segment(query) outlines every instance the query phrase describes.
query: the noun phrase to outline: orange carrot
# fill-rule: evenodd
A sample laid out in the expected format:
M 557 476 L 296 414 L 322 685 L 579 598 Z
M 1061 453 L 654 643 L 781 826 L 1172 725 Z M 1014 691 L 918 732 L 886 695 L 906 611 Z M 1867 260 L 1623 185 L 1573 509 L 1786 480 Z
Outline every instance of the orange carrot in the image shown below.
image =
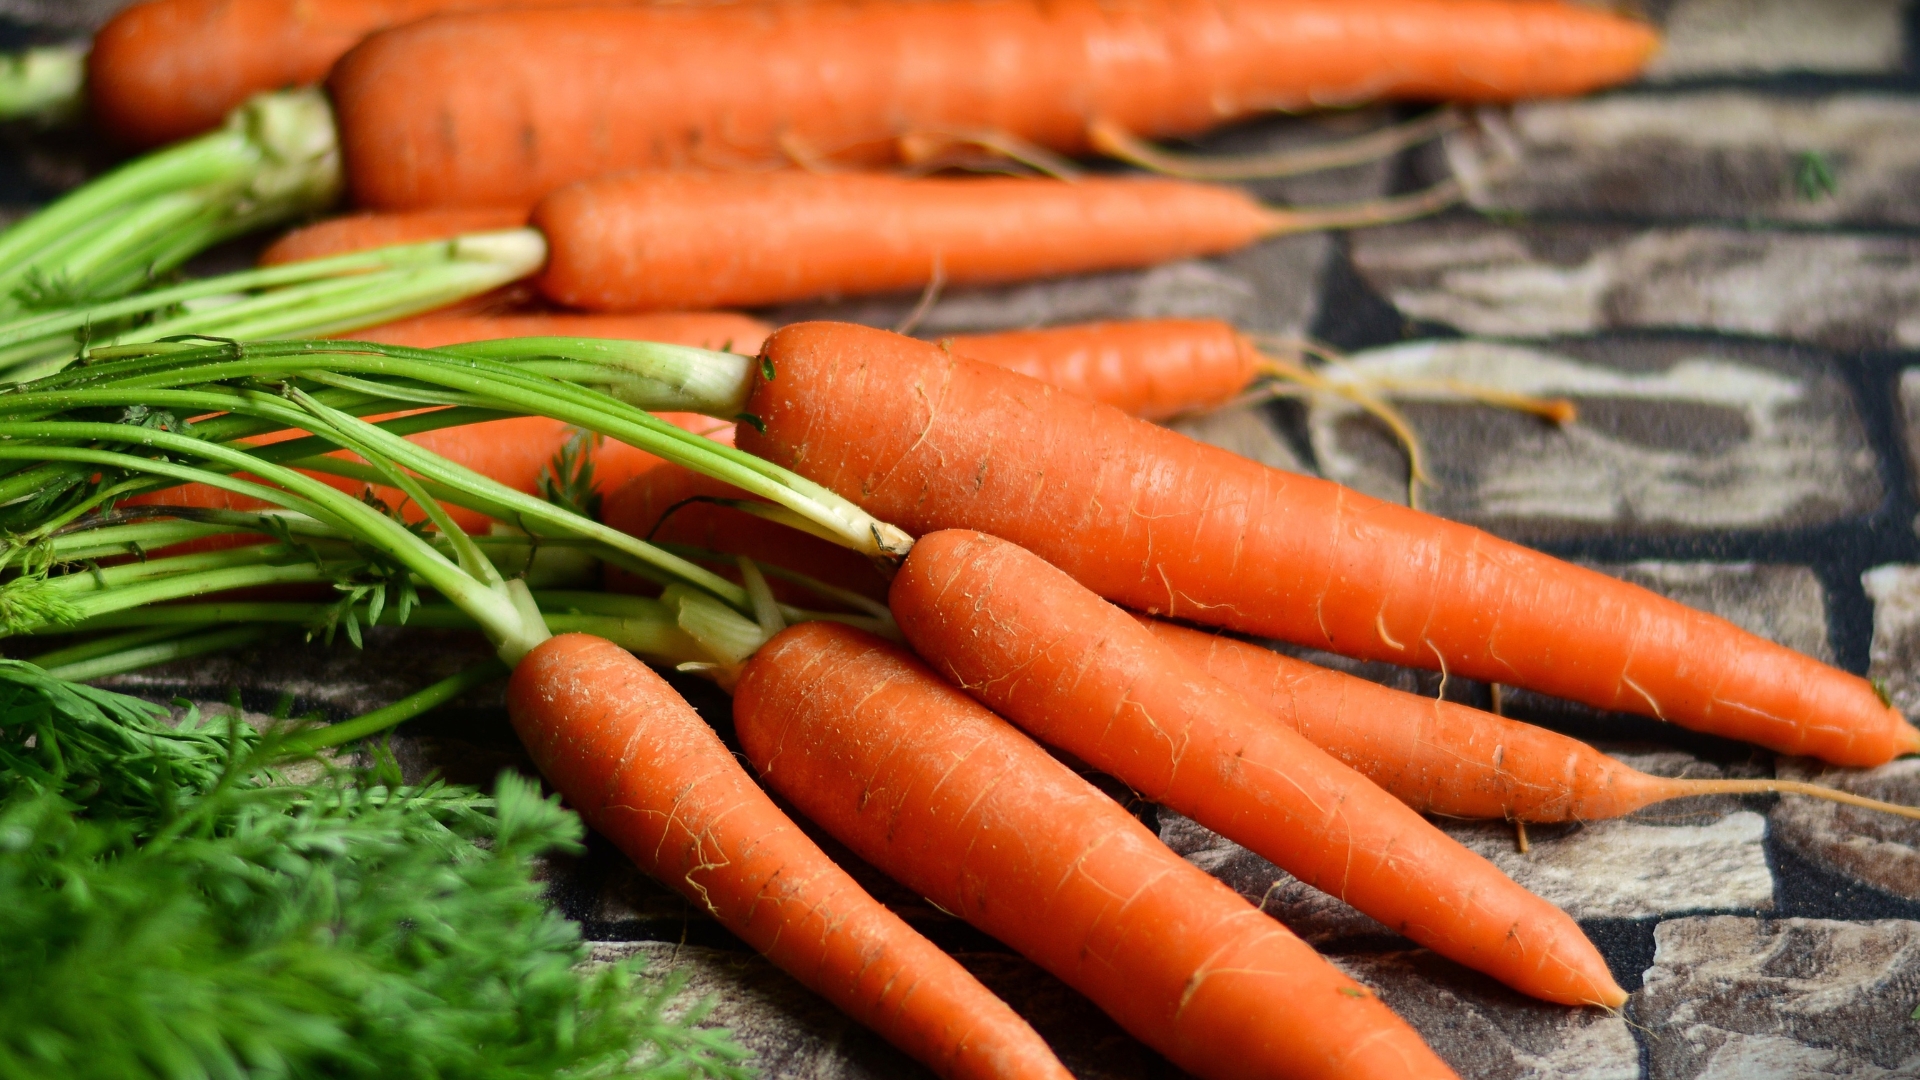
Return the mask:
M 123 9 L 94 36 L 86 77 L 94 116 L 111 136 L 134 145 L 149 146 L 177 140 L 217 127 L 229 111 L 256 93 L 318 82 L 339 57 L 372 32 L 438 12 L 542 6 L 543 0 L 150 0 Z M 564 4 L 569 0 L 544 0 L 546 6 Z
M 898 160 L 898 138 L 921 133 L 988 131 L 1069 154 L 1090 150 L 1089 129 L 1097 120 L 1149 137 L 1192 134 L 1260 112 L 1381 98 L 1497 100 L 1581 92 L 1632 77 L 1655 46 L 1655 34 L 1641 23 L 1548 0 L 1137 0 L 1120 6 L 1100 0 L 823 0 L 688 9 L 656 7 L 498 12 L 434 17 L 373 36 L 342 58 L 329 77 L 353 193 L 361 205 L 387 210 L 448 205 L 527 205 L 567 182 L 631 169 L 696 166 L 734 168 L 817 161 L 872 165 Z
M 1767 779 L 1694 779 L 1648 775 L 1567 736 L 1447 701 L 1428 699 L 1298 660 L 1246 642 L 1136 615 L 1163 644 L 1421 813 L 1463 818 L 1503 818 L 1526 822 L 1567 822 L 1617 817 L 1667 799 L 1716 794 L 1793 793 L 1920 818 L 1920 808 L 1901 807 L 1802 782 Z
M 1025 549 L 980 533 L 952 530 L 922 536 L 893 582 L 888 602 L 907 640 L 930 664 L 985 705 L 1047 744 L 1058 746 L 1126 783 L 1151 801 L 1170 806 L 1435 951 L 1495 977 L 1524 993 L 1565 1004 L 1618 1006 L 1628 999 L 1596 950 L 1569 916 L 1525 890 L 1357 772 L 1335 760 L 1238 693 L 1186 662 L 1123 612 Z
M 753 356 L 773 329 L 761 320 L 731 312 L 664 312 L 634 315 L 583 314 L 538 312 L 534 313 L 483 315 L 428 314 L 350 333 L 353 339 L 424 348 L 517 337 L 571 337 L 665 342 Z M 709 420 L 704 426 L 712 429 L 719 426 Z
M 508 709 L 515 729 L 543 774 L 584 818 L 650 874 L 678 891 L 795 978 L 944 1077 L 1070 1080 L 1070 1075 L 1026 1023 L 953 960 L 872 898 L 794 825 L 750 779 L 715 733 L 661 678 L 623 649 L 589 635 L 567 634 L 548 639 L 519 662 L 508 686 Z
M 1020 543 L 1117 603 L 1356 656 L 1424 667 L 1655 716 L 1689 727 L 1843 764 L 1872 765 L 1920 748 L 1920 736 L 1867 682 L 1638 587 L 1568 564 L 1464 526 L 1364 496 L 1329 482 L 1274 470 L 999 368 L 950 356 L 936 346 L 864 327 L 805 323 L 776 331 L 763 351 L 778 377 L 758 382 L 746 409 L 767 427 L 740 426 L 738 445 L 805 474 L 911 533 L 970 527 Z
M 259 265 L 270 266 L 359 252 L 387 246 L 453 238 L 464 233 L 516 228 L 526 224 L 527 212 L 517 208 L 476 207 L 417 211 L 403 214 L 355 213 L 327 219 L 290 231 L 268 247 L 258 258 Z
M 888 585 L 868 560 L 838 545 L 788 527 L 709 500 L 747 500 L 749 496 L 730 485 L 677 465 L 663 463 L 607 493 L 602 502 L 602 522 L 629 534 L 654 541 L 685 544 L 740 556 L 792 570 L 832 585 L 884 601 Z M 655 592 L 658 587 L 609 566 L 608 586 L 623 591 Z M 807 606 L 817 606 L 820 598 L 776 579 L 770 583 L 778 599 Z
M 1219 406 L 1243 391 L 1261 372 L 1263 359 L 1253 345 L 1229 323 L 1209 319 L 1139 319 L 986 334 L 943 337 L 938 343 L 953 354 L 1001 366 L 1151 421 Z
M 754 655 L 735 690 L 734 715 L 742 746 L 768 783 L 856 853 L 936 904 L 1000 939 L 1083 993 L 1140 1039 L 1202 1077 L 1376 1078 L 1451 1077 L 1455 1074 L 1373 995 L 1336 971 L 1289 931 L 1171 852 L 1117 804 L 900 650 L 843 625 L 809 622 L 782 632 Z
M 1278 233 L 1372 223 L 1430 212 L 1453 198 L 1445 190 L 1346 209 L 1292 212 L 1267 207 L 1237 189 L 1166 179 L 1090 177 L 1073 182 L 1006 177 L 953 179 L 795 172 L 710 173 L 634 172 L 564 187 L 539 203 L 531 220 L 549 239 L 552 256 L 537 285 L 547 298 L 569 306 L 622 311 L 758 306 L 813 297 L 921 288 L 937 276 L 952 284 L 988 283 L 1153 264 L 1184 257 L 1229 251 Z

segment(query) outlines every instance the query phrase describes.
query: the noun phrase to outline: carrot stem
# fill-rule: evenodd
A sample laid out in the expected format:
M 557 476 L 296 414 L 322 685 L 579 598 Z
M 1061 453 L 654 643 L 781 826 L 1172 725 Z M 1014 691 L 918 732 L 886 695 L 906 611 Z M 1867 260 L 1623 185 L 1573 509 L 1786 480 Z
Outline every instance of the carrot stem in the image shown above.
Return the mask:
M 385 731 L 456 698 L 469 691 L 504 678 L 509 674 L 508 668 L 498 660 L 490 660 L 432 684 L 384 707 L 355 718 L 305 732 L 288 740 L 283 749 L 290 756 L 306 755 L 319 750 L 338 746 Z
M 323 208 L 336 199 L 342 184 L 332 110 L 321 92 L 309 89 L 259 95 L 232 112 L 222 129 L 136 160 L 66 196 L 0 235 L 0 310 L 25 308 L 49 294 L 100 298 L 129 287 L 126 273 L 96 274 L 90 270 L 119 264 L 126 253 L 147 250 L 166 253 L 144 268 L 148 278 L 169 272 L 189 255 L 222 238 Z M 166 244 L 166 238 L 186 220 L 204 219 L 204 225 L 185 231 L 192 244 Z M 76 245 L 70 239 L 83 229 L 93 236 Z
M 1462 120 L 1452 108 L 1443 108 L 1409 121 L 1389 126 L 1356 137 L 1306 147 L 1243 155 L 1188 154 L 1170 151 L 1138 137 L 1110 119 L 1097 119 L 1088 128 L 1090 145 L 1102 153 L 1145 170 L 1177 178 L 1217 182 L 1289 177 L 1370 163 L 1460 128 Z
M 41 664 L 50 675 L 73 682 L 83 682 L 138 670 L 251 643 L 273 632 L 273 628 L 247 625 L 180 637 L 122 649 L 95 657 L 57 665 Z M 35 658 L 35 663 L 41 663 L 42 658 Z
M 0 56 L 0 119 L 34 121 L 50 125 L 76 116 L 82 108 L 88 47 L 78 42 L 36 47 Z

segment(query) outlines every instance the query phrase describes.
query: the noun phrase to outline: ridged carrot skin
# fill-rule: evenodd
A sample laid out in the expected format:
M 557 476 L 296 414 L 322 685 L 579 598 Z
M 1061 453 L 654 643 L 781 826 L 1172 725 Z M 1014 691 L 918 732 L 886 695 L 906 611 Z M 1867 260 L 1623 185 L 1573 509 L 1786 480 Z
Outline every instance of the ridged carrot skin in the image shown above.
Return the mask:
M 956 685 L 1030 734 L 1116 777 L 1150 800 L 1177 810 L 1436 952 L 1493 976 L 1524 993 L 1561 1004 L 1620 1006 L 1628 997 L 1572 918 L 1524 889 L 1357 772 L 1333 758 L 1232 689 L 1182 659 L 1124 612 L 1018 545 L 976 532 L 950 529 L 921 537 L 893 582 L 888 603 L 915 652 Z
M 1237 189 L 1174 180 L 1089 177 L 1076 182 L 1020 178 L 912 179 L 885 174 L 633 172 L 558 189 L 535 208 L 532 223 L 548 237 L 553 254 L 537 285 L 548 300 L 589 310 L 632 311 L 758 306 L 816 297 L 917 289 L 937 275 L 952 284 L 977 284 L 1145 265 L 1237 249 L 1283 226 L 1284 218 Z
M 745 753 L 771 786 L 859 855 L 925 897 L 1013 947 L 1087 996 L 1137 1037 L 1199 1077 L 1364 1080 L 1455 1076 L 1404 1023 L 1366 990 L 1335 970 L 1288 930 L 1170 851 L 1124 810 L 1011 727 L 893 646 L 841 625 L 810 623 L 792 627 L 765 645 L 748 664 L 735 693 L 734 717 Z
M 857 326 L 813 322 L 776 330 L 764 350 L 778 377 L 758 383 L 747 407 L 767 428 L 740 427 L 738 445 L 796 470 L 914 534 L 949 528 L 977 529 L 1024 545 L 1108 599 L 1131 607 L 1339 652 L 1519 686 L 1843 764 L 1872 765 L 1920 748 L 1920 734 L 1860 679 L 1645 590 L 1498 539 L 1479 530 L 1370 498 L 1332 483 L 1269 468 L 993 366 L 954 357 L 931 344 Z
M 1298 660 L 1249 643 L 1145 617 L 1136 617 L 1162 644 L 1421 813 L 1462 818 L 1501 818 L 1532 822 L 1586 821 L 1616 817 L 1689 791 L 1670 780 L 1645 774 L 1570 737 L 1451 702 L 1418 696 Z
M 663 462 L 657 467 L 634 477 L 602 498 L 602 522 L 629 534 L 663 542 L 680 543 L 750 558 L 807 575 L 827 583 L 884 601 L 888 584 L 869 561 L 844 547 L 745 512 L 698 499 L 750 499 L 738 488 L 677 465 Z M 815 608 L 821 605 L 821 597 L 778 580 L 769 582 L 781 600 Z M 658 589 L 609 566 L 607 580 L 610 588 L 651 593 Z
M 320 82 L 335 61 L 370 33 L 439 12 L 543 6 L 543 0 L 150 0 L 124 9 L 96 34 L 89 59 L 87 83 L 94 115 L 108 134 L 133 145 L 152 146 L 194 135 L 218 126 L 227 113 L 255 93 Z M 557 6 L 569 0 L 545 0 L 544 6 Z
M 524 208 L 470 207 L 446 209 L 433 209 L 394 214 L 363 212 L 338 216 L 293 229 L 267 247 L 257 261 L 263 267 L 365 251 L 387 246 L 453 238 L 465 233 L 500 230 L 525 226 L 528 216 Z
M 1633 77 L 1656 43 L 1644 24 L 1544 0 L 948 0 L 819 0 L 698 9 L 638 8 L 469 14 L 428 19 L 372 37 L 341 59 L 330 77 L 353 194 L 361 205 L 393 210 L 438 205 L 526 205 L 570 181 L 640 168 L 756 168 L 815 159 L 876 166 L 896 160 L 899 136 L 989 129 L 1070 154 L 1086 151 L 1089 123 L 1106 118 L 1139 135 L 1190 135 L 1255 113 L 1384 98 L 1495 100 L 1578 93 Z
M 534 762 L 574 809 L 647 872 L 695 903 L 789 974 L 920 1061 L 951 1080 L 1072 1080 L 1031 1027 L 948 956 L 871 897 L 795 826 L 753 781 L 710 727 L 656 674 L 620 647 L 588 635 L 566 633 L 541 644 L 518 664 L 507 688 L 508 714 Z
M 937 343 L 954 354 L 1012 370 L 1144 419 L 1157 420 L 1222 406 L 1247 388 L 1259 373 L 1259 353 L 1235 327 L 1221 320 L 1167 318 L 1109 321 L 1040 329 L 945 337 Z

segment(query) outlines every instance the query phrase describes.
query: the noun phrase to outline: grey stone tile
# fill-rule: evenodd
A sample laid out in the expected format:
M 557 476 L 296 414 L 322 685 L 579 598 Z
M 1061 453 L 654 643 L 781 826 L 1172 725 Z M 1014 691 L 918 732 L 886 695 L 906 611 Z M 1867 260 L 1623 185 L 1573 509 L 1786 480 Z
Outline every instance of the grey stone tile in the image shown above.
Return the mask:
M 1883 495 L 1870 444 L 1844 384 L 1830 368 L 1782 347 L 1680 340 L 1576 341 L 1536 347 L 1471 340 L 1411 342 L 1355 355 L 1344 377 L 1414 385 L 1393 395 L 1424 444 L 1434 484 L 1422 491 L 1425 509 L 1515 537 L 1538 538 L 1620 532 L 1667 533 L 1804 526 L 1871 512 Z M 1323 397 L 1308 410 L 1309 436 L 1322 474 L 1377 497 L 1404 502 L 1406 458 L 1383 427 L 1347 401 Z M 1467 403 L 1429 384 L 1450 379 L 1542 396 L 1571 398 L 1581 410 L 1578 421 L 1559 427 L 1529 415 Z
M 130 6 L 131 0 L 0 0 L 0 17 L 51 34 L 85 35 L 98 28 L 121 9 Z
M 1591 564 L 1595 569 L 1726 619 L 1752 633 L 1831 664 L 1834 658 L 1829 638 L 1825 592 L 1812 568 L 1794 565 L 1714 562 L 1696 563 L 1645 561 L 1621 564 Z
M 683 971 L 689 979 L 681 1009 L 705 998 L 714 1004 L 707 1023 L 732 1029 L 737 1041 L 757 1054 L 755 1065 L 765 1077 L 805 1077 L 814 1080 L 850 1080 L 869 1077 L 929 1077 L 933 1075 L 756 955 L 655 942 L 609 942 L 595 944 L 590 960 L 604 962 L 640 956 L 656 978 Z M 1086 1080 L 1172 1080 L 1182 1074 L 1130 1037 L 1082 997 L 1028 961 L 1004 954 L 959 954 L 957 959 L 1032 1024 L 1076 1077 Z
M 298 710 L 319 709 L 338 720 L 376 709 L 491 657 L 492 651 L 478 634 L 381 627 L 365 631 L 365 649 L 354 649 L 341 632 L 332 646 L 304 641 L 298 629 L 251 647 L 151 668 L 97 681 L 99 685 L 159 701 L 175 695 L 219 699 L 230 689 L 268 696 L 291 692 Z M 472 692 L 454 704 L 470 707 L 502 707 L 505 681 Z
M 1471 176 L 1483 171 L 1489 179 L 1471 188 L 1472 203 L 1481 209 L 1532 214 L 1575 214 L 1651 218 L 1907 225 L 1920 221 L 1920 206 L 1909 196 L 1920 179 L 1920 98 L 1882 93 L 1838 93 L 1823 97 L 1729 90 L 1708 92 L 1611 96 L 1520 104 L 1500 120 L 1509 138 L 1495 140 L 1474 129 L 1449 135 L 1445 152 Z M 1517 164 L 1490 171 L 1497 148 L 1502 155 L 1520 149 Z M 1794 4 L 1800 10 L 1823 9 L 1825 5 Z
M 1920 478 L 1920 369 L 1910 369 L 1902 373 L 1898 390 L 1903 422 L 1902 439 L 1912 477 Z M 1916 518 L 1914 526 L 1920 532 L 1920 518 Z
M 1669 920 L 1655 928 L 1655 960 L 1630 1007 L 1637 1022 L 1647 1026 L 1654 1080 L 1735 1080 L 1813 1077 L 1875 1078 L 1920 1075 L 1920 1025 L 1908 1017 L 1920 992 L 1920 923 L 1892 920 L 1863 923 L 1802 919 L 1771 921 L 1724 916 Z
M 1819 866 L 1896 895 L 1920 901 L 1920 821 L 1802 796 L 1783 795 L 1770 815 L 1773 832 L 1781 844 Z M 1867 770 L 1840 769 L 1807 759 L 1783 760 L 1778 767 L 1781 778 L 1802 780 L 1872 798 L 1910 806 L 1920 805 L 1920 758 L 1906 758 Z
M 1334 956 L 1332 962 L 1358 981 L 1375 990 L 1385 1002 L 1412 1025 L 1461 1076 L 1484 1080 L 1637 1080 L 1640 1074 L 1639 1050 L 1626 1020 L 1598 1009 L 1570 1009 L 1529 999 L 1490 979 L 1423 950 L 1394 953 Z
M 1324 946 L 1344 939 L 1396 937 L 1387 927 L 1336 898 L 1303 883 L 1265 859 L 1177 813 L 1163 808 L 1160 812 L 1160 836 L 1170 849 L 1231 887 L 1244 898 L 1285 924 L 1305 941 Z
M 1406 315 L 1486 336 L 1541 337 L 1615 329 L 1680 328 L 1785 338 L 1842 348 L 1912 348 L 1920 339 L 1920 238 L 1889 234 L 1767 232 L 1715 227 L 1652 229 L 1591 225 L 1499 225 L 1455 218 L 1353 233 L 1352 258 L 1362 277 Z
M 707 1024 L 729 1029 L 737 1043 L 755 1054 L 753 1066 L 766 1077 L 804 1077 L 816 1080 L 881 1080 L 894 1077 L 930 1078 L 932 1074 L 756 955 L 656 942 L 604 942 L 593 945 L 590 961 L 609 962 L 637 957 L 645 961 L 645 971 L 659 977 L 683 973 L 687 980 L 681 1010 L 703 1000 L 712 1002 Z
M 1269 466 L 1291 472 L 1311 474 L 1313 470 L 1306 465 L 1288 442 L 1275 428 L 1264 407 L 1260 405 L 1237 405 L 1174 420 L 1167 426 L 1199 441 L 1211 444 Z
M 1523 886 L 1579 919 L 1639 918 L 1686 911 L 1753 911 L 1773 908 L 1773 881 L 1764 850 L 1766 819 L 1758 813 L 1742 810 L 1701 825 L 1650 825 L 1624 819 L 1560 826 L 1530 826 L 1530 852 L 1518 852 L 1512 826 L 1502 822 L 1450 823 L 1444 827 L 1450 835 L 1489 860 Z
M 1900 71 L 1904 61 L 1904 4 L 1899 0 L 1822 0 L 1813 4 L 1799 0 L 1655 0 L 1650 6 L 1663 27 L 1666 41 L 1645 75 L 1652 81 L 1735 75 L 1750 76 L 1785 72 L 1814 72 L 1834 74 L 1876 74 Z
M 1920 720 L 1920 566 L 1890 565 L 1875 568 L 1862 575 L 1862 583 L 1874 606 L 1874 628 L 1870 646 L 1868 675 L 1882 685 L 1894 704 L 1911 720 Z

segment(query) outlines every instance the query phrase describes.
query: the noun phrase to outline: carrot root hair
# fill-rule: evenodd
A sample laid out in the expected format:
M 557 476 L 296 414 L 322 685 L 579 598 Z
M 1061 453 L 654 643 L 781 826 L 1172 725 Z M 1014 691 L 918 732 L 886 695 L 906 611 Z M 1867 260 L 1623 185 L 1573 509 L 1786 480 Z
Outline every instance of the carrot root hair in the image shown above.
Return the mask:
M 1788 794 L 1799 795 L 1907 818 L 1920 820 L 1920 808 L 1874 799 L 1838 789 L 1801 781 L 1758 778 L 1754 779 L 1676 779 L 1669 781 L 1673 792 L 1663 797 L 1674 798 L 1697 795 L 1734 794 Z
M 1350 371 L 1347 357 L 1325 344 L 1305 339 L 1250 335 L 1260 356 L 1255 370 L 1273 381 L 1255 394 L 1274 397 L 1296 389 L 1313 394 L 1327 394 L 1347 399 L 1386 426 L 1401 445 L 1410 462 L 1407 486 L 1409 507 L 1420 509 L 1419 487 L 1432 484 L 1421 442 L 1406 418 L 1387 398 L 1396 392 L 1438 393 L 1541 417 L 1560 426 L 1577 420 L 1578 408 L 1567 398 L 1543 398 L 1458 379 L 1420 380 L 1355 374 L 1334 380 L 1304 362 L 1310 359 L 1324 366 Z
M 971 162 L 954 157 L 955 148 L 970 147 L 1052 178 L 1067 181 L 1078 180 L 1083 172 L 1068 158 L 1003 130 L 964 128 L 917 129 L 896 139 L 896 151 L 910 174 L 917 175 L 952 166 L 967 167 Z
M 1302 148 L 1238 155 L 1187 154 L 1168 150 L 1140 138 L 1109 118 L 1096 119 L 1088 128 L 1088 141 L 1098 152 L 1144 170 L 1176 178 L 1217 182 L 1291 177 L 1369 163 L 1442 136 L 1463 126 L 1461 115 L 1450 106 L 1414 119 L 1354 137 Z

